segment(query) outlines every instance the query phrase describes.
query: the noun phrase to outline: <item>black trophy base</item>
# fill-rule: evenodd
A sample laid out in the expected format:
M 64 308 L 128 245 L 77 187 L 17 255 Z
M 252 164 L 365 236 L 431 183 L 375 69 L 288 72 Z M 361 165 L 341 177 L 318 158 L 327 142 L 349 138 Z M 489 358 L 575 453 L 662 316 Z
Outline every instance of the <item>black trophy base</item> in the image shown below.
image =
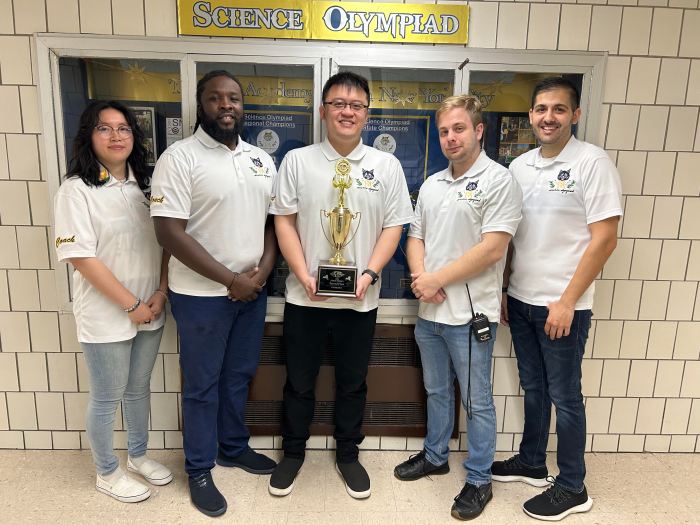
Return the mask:
M 316 295 L 323 296 L 348 297 L 355 297 L 358 272 L 358 267 L 350 265 L 336 265 L 328 263 L 319 265 L 317 276 L 317 288 Z

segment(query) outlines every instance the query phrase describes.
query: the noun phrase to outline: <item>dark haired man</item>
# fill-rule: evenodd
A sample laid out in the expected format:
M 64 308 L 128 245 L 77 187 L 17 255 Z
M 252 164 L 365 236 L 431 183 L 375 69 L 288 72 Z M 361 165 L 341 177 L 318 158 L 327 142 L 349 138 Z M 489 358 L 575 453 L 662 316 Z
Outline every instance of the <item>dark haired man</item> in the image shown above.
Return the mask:
M 512 242 L 511 258 L 504 271 L 504 290 L 508 296 L 502 308 L 502 322 L 510 327 L 519 369 L 520 383 L 524 391 L 524 431 L 518 454 L 508 460 L 493 462 L 492 478 L 497 481 L 521 481 L 541 488 L 551 483 L 545 462 L 552 402 L 556 409 L 557 459 L 559 474 L 547 490 L 524 503 L 523 510 L 534 518 L 551 521 L 562 519 L 572 513 L 588 511 L 592 505 L 584 484 L 585 471 L 584 454 L 586 435 L 585 411 L 581 389 L 581 362 L 591 320 L 594 288 L 593 281 L 616 246 L 617 225 L 622 212 L 619 174 L 605 151 L 591 144 L 579 141 L 572 134 L 572 127 L 580 119 L 579 96 L 576 86 L 563 77 L 542 79 L 535 87 L 529 116 L 533 131 L 541 146 L 518 157 L 509 167 L 523 189 L 523 218 Z
M 169 294 L 180 340 L 180 361 L 183 378 L 182 406 L 183 412 L 183 442 L 191 499 L 197 509 L 209 516 L 219 516 L 227 510 L 226 501 L 214 484 L 210 471 L 215 463 L 229 467 L 238 467 L 255 474 L 270 474 L 276 465 L 274 461 L 248 447 L 249 434 L 244 422 L 244 416 L 249 384 L 257 369 L 266 308 L 265 282 L 274 264 L 276 245 L 272 223 L 266 221 L 276 172 L 272 159 L 262 150 L 243 141 L 239 136 L 244 122 L 243 98 L 239 82 L 227 71 L 214 71 L 204 76 L 197 85 L 197 126 L 193 135 L 172 145 L 159 159 L 153 177 L 151 213 L 159 242 L 172 254 L 169 271 Z
M 314 389 L 328 332 L 333 338 L 335 349 L 335 417 L 336 467 L 344 481 L 348 493 L 356 499 L 370 496 L 370 478 L 358 459 L 358 445 L 364 440 L 361 430 L 367 390 L 366 377 L 378 306 L 379 274 L 396 249 L 403 225 L 411 220 L 412 210 L 403 170 L 394 156 L 364 145 L 361 140 L 361 132 L 367 120 L 370 95 L 367 80 L 356 74 L 345 72 L 331 77 L 324 86 L 320 115 L 326 126 L 327 136 L 324 142 L 289 152 L 283 160 L 275 188 L 275 199 L 271 208 L 281 250 L 291 270 L 287 282 L 283 337 L 286 350 L 287 380 L 284 389 L 284 411 L 282 429 L 284 457 L 270 478 L 269 490 L 272 495 L 283 496 L 292 492 L 295 478 L 304 461 L 305 447 L 314 410 Z M 345 257 L 355 262 L 361 273 L 357 280 L 356 296 L 324 298 L 316 295 L 316 271 L 320 261 L 329 259 L 333 251 L 320 230 L 319 211 L 337 206 L 338 194 L 331 182 L 340 168 L 348 169 L 352 186 L 345 194 L 345 202 L 350 210 L 361 214 L 356 235 L 344 251 Z

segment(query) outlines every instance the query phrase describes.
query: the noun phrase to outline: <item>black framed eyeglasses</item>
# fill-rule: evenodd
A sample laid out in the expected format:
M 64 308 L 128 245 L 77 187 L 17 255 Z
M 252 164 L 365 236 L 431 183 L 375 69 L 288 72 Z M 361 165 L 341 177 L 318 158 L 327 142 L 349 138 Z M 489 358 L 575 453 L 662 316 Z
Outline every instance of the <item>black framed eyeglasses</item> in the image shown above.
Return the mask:
M 331 107 L 336 111 L 343 111 L 348 105 L 353 112 L 360 112 L 368 108 L 370 106 L 357 102 L 348 102 L 341 100 L 335 100 L 331 101 L 324 101 L 323 104 Z

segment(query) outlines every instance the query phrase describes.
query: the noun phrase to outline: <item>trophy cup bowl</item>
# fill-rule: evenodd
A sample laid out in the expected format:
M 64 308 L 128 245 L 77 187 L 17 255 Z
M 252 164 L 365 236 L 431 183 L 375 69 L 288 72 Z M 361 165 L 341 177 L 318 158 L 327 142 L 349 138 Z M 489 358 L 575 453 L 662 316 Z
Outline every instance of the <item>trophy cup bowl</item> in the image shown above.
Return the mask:
M 342 253 L 343 248 L 351 242 L 359 228 L 360 212 L 354 213 L 349 209 L 343 206 L 338 206 L 329 211 L 321 210 L 321 220 L 323 233 L 334 251 L 334 255 L 323 264 L 319 264 L 317 276 L 317 295 L 326 296 L 336 296 L 340 297 L 355 296 L 358 268 L 350 261 L 346 260 Z M 356 220 L 354 232 L 352 226 L 353 220 Z

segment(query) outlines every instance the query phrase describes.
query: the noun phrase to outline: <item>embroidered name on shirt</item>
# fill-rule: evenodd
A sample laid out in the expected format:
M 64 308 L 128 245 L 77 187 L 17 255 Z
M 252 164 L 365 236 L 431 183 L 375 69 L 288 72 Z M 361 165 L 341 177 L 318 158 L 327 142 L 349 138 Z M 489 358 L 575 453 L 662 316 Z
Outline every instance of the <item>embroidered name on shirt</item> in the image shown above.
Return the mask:
M 57 237 L 55 241 L 55 244 L 56 248 L 63 244 L 75 243 L 75 235 L 74 235 L 70 237 L 61 238 L 63 237 Z
M 254 176 L 258 177 L 262 176 L 268 178 L 272 177 L 269 173 L 269 168 L 265 167 L 262 162 L 259 158 L 251 158 L 250 159 L 253 164 L 250 168 L 254 175 Z
M 553 192 L 559 192 L 564 194 L 569 193 L 573 193 L 576 181 L 570 178 L 570 170 L 561 170 L 557 176 L 557 179 L 552 181 L 548 181 L 548 185 L 549 187 L 548 191 Z
M 458 191 L 457 194 L 458 198 L 456 199 L 459 201 L 467 201 L 471 203 L 476 204 L 480 203 L 483 199 L 484 191 L 478 188 L 478 181 L 470 181 L 466 186 L 464 192 Z
M 151 204 L 163 204 L 164 200 L 164 196 L 155 196 L 151 195 L 150 200 Z
M 362 179 L 355 178 L 356 184 L 358 188 L 363 189 L 374 192 L 379 191 L 380 187 L 380 183 L 378 179 L 376 179 L 374 173 L 374 169 L 368 170 L 362 169 Z

